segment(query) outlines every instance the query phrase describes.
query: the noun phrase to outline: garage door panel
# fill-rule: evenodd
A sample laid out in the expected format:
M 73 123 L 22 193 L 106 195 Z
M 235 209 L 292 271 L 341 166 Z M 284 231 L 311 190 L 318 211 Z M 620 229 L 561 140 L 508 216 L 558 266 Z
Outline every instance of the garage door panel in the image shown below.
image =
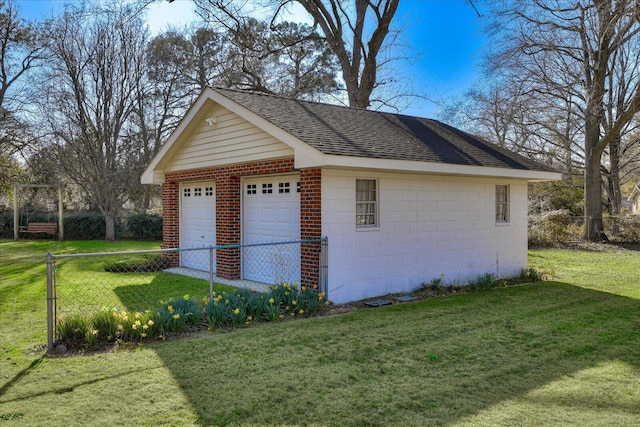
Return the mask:
M 298 176 L 288 176 L 286 177 L 265 177 L 245 180 L 243 186 L 243 240 L 244 244 L 290 241 L 300 240 L 300 198 L 297 189 Z M 271 284 L 300 281 L 300 249 L 299 244 L 280 245 L 251 247 L 243 249 L 243 278 Z
M 183 185 L 181 192 L 181 224 L 180 228 L 181 238 L 180 248 L 204 248 L 216 245 L 215 200 L 215 186 L 213 182 Z M 208 251 L 187 251 L 181 252 L 181 266 L 205 271 L 209 271 L 209 260 Z M 215 261 L 213 267 L 215 272 Z

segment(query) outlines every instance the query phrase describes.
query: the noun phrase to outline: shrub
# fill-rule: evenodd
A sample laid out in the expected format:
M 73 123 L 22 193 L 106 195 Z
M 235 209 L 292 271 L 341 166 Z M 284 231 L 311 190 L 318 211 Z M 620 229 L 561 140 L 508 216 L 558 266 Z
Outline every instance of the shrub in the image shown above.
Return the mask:
M 167 258 L 159 254 L 137 259 L 121 260 L 105 263 L 104 268 L 106 272 L 122 273 L 129 272 L 147 272 L 160 271 L 170 267 L 170 264 Z
M 64 238 L 70 240 L 95 240 L 104 239 L 106 231 L 105 219 L 101 213 L 95 212 L 79 212 L 65 215 L 64 220 Z M 116 238 L 120 238 L 122 234 L 120 222 L 116 220 L 115 229 Z
M 138 240 L 162 240 L 162 215 L 157 214 L 133 213 L 127 216 L 122 219 L 123 231 L 123 237 L 127 239 Z
M 529 215 L 528 237 L 529 245 L 533 247 L 543 247 L 552 246 L 558 244 L 564 244 L 570 241 L 579 239 L 580 233 L 580 227 L 573 222 L 568 210 L 557 210 L 535 215 Z
M 626 243 L 636 243 L 640 242 L 640 217 L 635 215 L 629 215 L 625 216 L 622 216 L 618 218 L 604 218 L 604 225 L 606 234 L 611 238 Z

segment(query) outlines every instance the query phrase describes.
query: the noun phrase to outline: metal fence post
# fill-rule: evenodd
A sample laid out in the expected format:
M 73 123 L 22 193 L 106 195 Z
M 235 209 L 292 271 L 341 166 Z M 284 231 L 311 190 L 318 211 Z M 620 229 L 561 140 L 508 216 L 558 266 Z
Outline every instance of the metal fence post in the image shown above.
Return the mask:
M 53 351 L 54 345 L 55 319 L 55 293 L 53 275 L 53 256 L 50 251 L 47 254 L 46 269 L 47 273 L 47 346 L 49 351 Z
M 328 287 L 328 237 L 324 237 L 321 241 L 320 262 L 320 282 L 321 292 L 325 292 L 325 300 L 329 302 Z
M 213 301 L 214 286 L 213 283 L 213 270 L 214 266 L 213 265 L 214 261 L 213 250 L 214 252 L 213 246 L 209 246 L 209 284 L 210 290 L 209 301 Z

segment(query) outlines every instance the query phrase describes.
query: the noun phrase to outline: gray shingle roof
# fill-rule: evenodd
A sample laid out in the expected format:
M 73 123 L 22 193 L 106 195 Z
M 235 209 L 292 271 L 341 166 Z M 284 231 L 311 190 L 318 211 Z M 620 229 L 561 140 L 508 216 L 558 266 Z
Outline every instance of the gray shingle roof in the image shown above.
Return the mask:
M 384 159 L 420 161 L 460 165 L 492 167 L 551 172 L 556 170 L 435 120 L 404 115 L 366 110 L 285 98 L 259 93 L 219 88 L 214 88 L 219 93 L 325 154 Z

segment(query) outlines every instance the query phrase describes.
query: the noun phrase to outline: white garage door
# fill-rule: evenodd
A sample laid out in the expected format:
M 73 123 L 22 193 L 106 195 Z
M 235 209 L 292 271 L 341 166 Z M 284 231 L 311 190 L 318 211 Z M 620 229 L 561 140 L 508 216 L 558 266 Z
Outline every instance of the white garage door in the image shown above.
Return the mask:
M 243 180 L 243 240 L 244 244 L 290 241 L 300 240 L 300 203 L 299 176 L 295 175 L 285 176 L 254 178 Z M 285 282 L 291 283 L 300 281 L 300 244 L 288 244 L 243 248 L 243 278 L 269 284 L 275 284 Z
M 180 242 L 180 248 L 202 248 L 216 245 L 215 198 L 215 182 L 202 182 L 194 184 L 183 185 L 181 189 Z M 209 251 L 203 250 L 199 251 L 181 251 L 181 266 L 207 271 L 209 270 Z M 215 272 L 215 252 L 212 266 Z

